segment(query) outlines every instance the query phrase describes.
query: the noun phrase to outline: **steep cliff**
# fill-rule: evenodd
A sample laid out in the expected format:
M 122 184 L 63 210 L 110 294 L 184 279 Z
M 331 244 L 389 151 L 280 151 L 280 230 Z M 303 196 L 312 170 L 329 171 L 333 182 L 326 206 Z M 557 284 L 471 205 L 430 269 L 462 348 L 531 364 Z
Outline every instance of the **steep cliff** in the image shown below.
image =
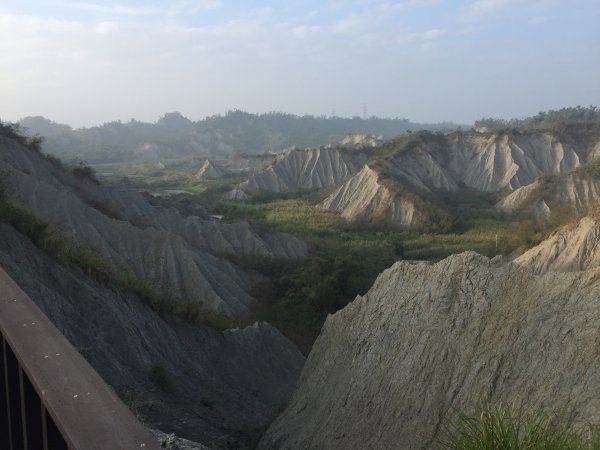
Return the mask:
M 505 402 L 524 409 L 573 412 L 577 421 L 596 423 L 600 406 L 600 365 L 597 352 L 600 285 L 600 270 L 572 273 L 551 273 L 539 277 L 512 263 L 504 264 L 498 258 L 491 260 L 471 252 L 452 256 L 434 265 L 399 262 L 381 274 L 369 292 L 328 318 L 303 370 L 299 384 L 288 407 L 268 430 L 259 447 L 263 449 L 347 449 L 428 448 L 445 416 L 460 411 L 469 413 L 482 404 Z

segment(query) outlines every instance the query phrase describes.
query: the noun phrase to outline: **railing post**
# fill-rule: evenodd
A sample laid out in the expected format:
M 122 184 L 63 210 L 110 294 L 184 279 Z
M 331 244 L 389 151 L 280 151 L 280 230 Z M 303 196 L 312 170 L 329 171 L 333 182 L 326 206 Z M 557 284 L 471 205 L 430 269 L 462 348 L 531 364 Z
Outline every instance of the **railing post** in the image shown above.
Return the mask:
M 7 409 L 9 428 L 10 450 L 19 450 L 24 448 L 24 444 L 22 430 L 22 422 L 19 380 L 19 365 L 17 359 L 12 350 L 4 339 L 4 346 L 5 378 L 5 382 L 7 401 Z
M 12 449 L 11 438 L 11 432 L 8 397 L 8 388 L 6 372 L 5 342 L 4 337 L 0 335 L 1 340 L 0 351 L 0 447 L 10 450 Z

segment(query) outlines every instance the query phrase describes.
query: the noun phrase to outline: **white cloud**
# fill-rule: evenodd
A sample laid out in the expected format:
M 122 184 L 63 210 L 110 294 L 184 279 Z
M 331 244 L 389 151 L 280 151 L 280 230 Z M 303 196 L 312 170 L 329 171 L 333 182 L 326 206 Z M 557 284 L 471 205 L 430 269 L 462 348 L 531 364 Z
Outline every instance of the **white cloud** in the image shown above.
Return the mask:
M 407 10 L 417 8 L 424 8 L 433 6 L 438 4 L 443 0 L 405 0 L 403 1 L 387 1 L 379 2 L 375 7 L 376 11 L 387 12 L 394 12 Z
M 138 16 L 158 14 L 162 11 L 158 8 L 147 6 L 135 6 L 131 5 L 98 3 L 74 2 L 59 2 L 58 5 L 81 10 L 99 13 L 109 14 Z
M 291 29 L 290 33 L 294 36 L 301 39 L 305 39 L 316 35 L 322 31 L 322 27 L 318 26 L 313 26 L 301 25 L 303 26 L 298 26 Z
M 223 6 L 223 1 L 219 0 L 178 0 L 171 3 L 168 13 L 170 15 L 191 15 L 199 13 L 199 12 L 217 9 Z
M 350 36 L 355 35 L 361 35 L 371 30 L 374 26 L 373 20 L 365 15 L 352 15 L 336 21 L 331 25 L 330 29 L 334 34 L 338 34 Z
M 416 32 L 403 34 L 396 36 L 395 41 L 399 44 L 404 44 L 408 43 L 413 42 L 421 43 L 421 47 L 424 48 L 423 45 L 427 43 L 426 47 L 430 46 L 434 41 L 446 35 L 447 35 L 447 30 L 441 29 L 432 29 L 422 32 Z
M 477 0 L 473 2 L 463 11 L 462 18 L 467 21 L 479 21 L 511 5 L 524 0 Z
M 551 19 L 547 16 L 535 16 L 531 18 L 530 17 L 529 22 L 530 24 L 535 25 L 541 24 L 549 21 Z
M 107 34 L 113 32 L 117 29 L 119 25 L 117 22 L 109 21 L 103 21 L 95 25 L 93 29 L 98 33 L 103 34 Z

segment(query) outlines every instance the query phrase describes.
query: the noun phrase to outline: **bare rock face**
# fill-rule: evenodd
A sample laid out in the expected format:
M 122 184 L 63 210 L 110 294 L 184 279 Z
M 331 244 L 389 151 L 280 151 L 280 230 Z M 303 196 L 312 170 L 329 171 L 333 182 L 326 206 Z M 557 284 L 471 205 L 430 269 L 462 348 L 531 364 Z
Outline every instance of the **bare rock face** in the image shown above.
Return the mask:
M 557 174 L 571 171 L 587 161 L 589 148 L 577 148 L 569 144 L 561 142 L 555 137 L 548 133 L 529 133 L 523 134 L 464 135 L 454 138 L 452 143 L 454 151 L 453 160 L 451 164 L 454 172 L 461 174 L 460 179 L 465 185 L 482 191 L 491 192 L 503 190 L 512 190 L 533 183 L 541 174 Z
M 319 207 L 335 211 L 348 220 L 364 219 L 368 221 L 377 220 L 383 220 L 402 227 L 407 227 L 418 224 L 419 214 L 413 202 L 380 183 L 378 173 L 366 164 L 362 170 L 342 184 L 336 191 L 322 202 Z
M 490 260 L 472 252 L 452 256 L 434 265 L 399 262 L 381 274 L 369 292 L 328 318 L 303 370 L 299 384 L 287 409 L 270 427 L 259 445 L 260 449 L 347 449 L 430 448 L 445 414 L 458 411 L 469 413 L 482 404 L 506 403 L 550 411 L 574 412 L 578 421 L 596 423 L 600 409 L 600 361 L 596 353 L 600 315 L 600 270 L 571 273 L 550 273 L 539 277 L 512 263 L 504 264 L 497 258 Z
M 274 164 L 263 170 L 258 172 L 239 185 L 240 190 L 248 191 L 264 190 L 276 192 L 284 192 L 294 189 L 302 188 L 311 189 L 335 185 L 358 171 L 367 158 L 358 154 L 352 157 L 349 153 L 332 148 L 318 148 L 303 150 L 294 149 L 287 153 L 279 156 Z
M 284 234 L 264 235 L 258 233 L 246 222 L 228 225 L 194 216 L 184 218 L 174 208 L 166 209 L 153 207 L 141 194 L 114 191 L 96 183 L 88 178 L 68 172 L 45 159 L 40 155 L 7 139 L 0 138 L 0 157 L 7 172 L 7 181 L 18 202 L 58 226 L 63 235 L 92 249 L 118 267 L 131 271 L 163 293 L 190 301 L 202 302 L 205 308 L 233 317 L 242 317 L 252 310 L 256 302 L 249 294 L 254 276 L 230 263 L 219 255 L 238 253 L 277 257 L 301 257 L 307 252 L 305 243 Z
M 538 245 L 530 249 L 515 259 L 514 262 L 529 269 L 535 273 L 541 274 L 551 271 L 565 272 L 570 271 L 578 271 L 600 267 L 600 222 L 597 214 L 580 219 L 577 223 L 564 226 Z

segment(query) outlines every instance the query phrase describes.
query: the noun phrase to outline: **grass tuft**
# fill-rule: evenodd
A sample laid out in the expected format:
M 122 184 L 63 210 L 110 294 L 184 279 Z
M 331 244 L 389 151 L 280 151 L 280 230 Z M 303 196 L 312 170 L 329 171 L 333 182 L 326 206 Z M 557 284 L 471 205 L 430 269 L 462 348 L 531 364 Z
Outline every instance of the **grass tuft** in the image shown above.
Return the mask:
M 455 450 L 577 450 L 589 449 L 593 450 L 600 449 L 600 434 L 589 427 L 583 430 L 575 427 L 572 421 L 565 421 L 554 415 L 543 413 L 530 413 L 516 414 L 509 406 L 501 405 L 480 410 L 474 415 L 459 414 L 454 418 L 443 425 L 440 435 L 436 440 L 437 448 Z

